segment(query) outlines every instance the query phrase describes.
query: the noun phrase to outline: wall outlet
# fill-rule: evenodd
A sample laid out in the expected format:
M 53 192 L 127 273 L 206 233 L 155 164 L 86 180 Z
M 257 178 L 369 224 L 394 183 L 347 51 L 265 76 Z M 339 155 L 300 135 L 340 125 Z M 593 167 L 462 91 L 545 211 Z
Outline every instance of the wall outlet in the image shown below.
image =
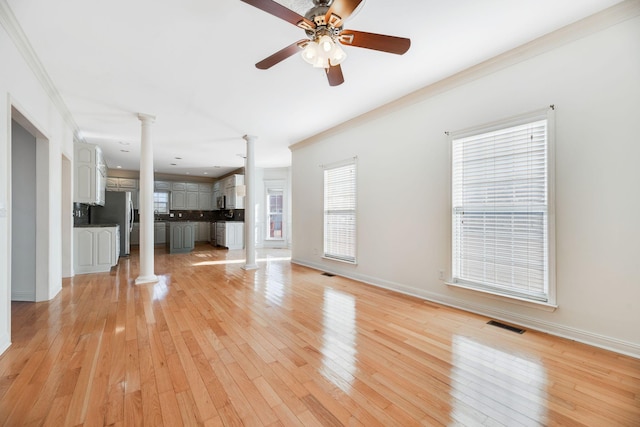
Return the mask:
M 439 279 L 441 280 L 445 280 L 445 274 L 444 270 L 439 270 Z
M 178 213 L 178 217 L 182 218 L 180 217 L 182 217 L 182 213 Z
M 172 218 L 174 217 L 174 213 L 171 213 L 169 214 L 171 219 Z

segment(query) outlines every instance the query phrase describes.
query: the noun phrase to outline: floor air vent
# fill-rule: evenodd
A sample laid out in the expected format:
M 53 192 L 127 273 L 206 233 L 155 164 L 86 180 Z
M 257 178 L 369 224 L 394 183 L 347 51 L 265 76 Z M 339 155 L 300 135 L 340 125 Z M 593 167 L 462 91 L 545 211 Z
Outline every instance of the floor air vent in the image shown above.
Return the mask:
M 487 324 L 505 329 L 519 334 L 523 334 L 526 330 L 519 328 L 496 321 L 492 320 L 488 322 L 487 323 Z
M 329 277 L 333 277 L 336 275 L 331 273 L 325 272 L 323 272 L 322 275 Z

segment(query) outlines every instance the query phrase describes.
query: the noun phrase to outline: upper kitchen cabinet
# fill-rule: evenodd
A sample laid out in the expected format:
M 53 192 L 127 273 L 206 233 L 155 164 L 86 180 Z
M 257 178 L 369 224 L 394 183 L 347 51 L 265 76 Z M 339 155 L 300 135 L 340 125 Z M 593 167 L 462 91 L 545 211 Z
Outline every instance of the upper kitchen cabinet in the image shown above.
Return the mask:
M 211 191 L 211 184 L 207 184 L 191 182 L 171 182 L 171 210 L 212 210 Z
M 154 181 L 154 190 L 157 191 L 170 191 L 171 189 L 171 182 L 163 181 Z
M 138 180 L 131 178 L 107 177 L 106 182 L 106 190 L 109 191 L 130 192 L 134 210 L 139 208 L 139 201 Z
M 222 209 L 221 202 L 224 195 L 224 190 L 223 181 L 217 181 L 213 184 L 212 201 L 212 206 L 213 210 L 218 210 Z
M 199 210 L 213 210 L 212 189 L 212 184 L 204 184 L 200 183 L 198 186 L 198 198 Z
M 186 183 L 186 210 L 200 210 L 199 203 L 199 183 Z
M 244 209 L 244 192 L 242 195 L 238 195 L 238 190 L 240 186 L 244 186 L 244 175 L 235 174 L 228 177 L 223 180 L 224 182 L 225 208 L 228 209 Z
M 103 157 L 101 149 L 96 145 L 76 142 L 74 145 L 74 202 L 92 205 L 104 205 L 105 201 L 106 179 L 106 173 L 107 169 Z

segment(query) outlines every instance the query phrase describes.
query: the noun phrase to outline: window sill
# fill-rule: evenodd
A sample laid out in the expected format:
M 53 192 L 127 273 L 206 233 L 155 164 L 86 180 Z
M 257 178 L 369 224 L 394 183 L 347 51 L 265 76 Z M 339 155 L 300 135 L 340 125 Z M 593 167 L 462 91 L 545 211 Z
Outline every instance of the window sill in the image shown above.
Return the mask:
M 353 265 L 357 265 L 357 261 L 352 261 L 344 260 L 337 258 L 322 256 L 322 258 L 327 260 L 339 262 L 348 264 Z
M 501 294 L 499 293 L 464 285 L 459 283 L 445 282 L 448 286 L 475 293 L 480 293 L 489 298 L 518 305 L 550 312 L 554 312 L 558 307 L 557 305 L 546 302 L 530 300 L 514 296 Z

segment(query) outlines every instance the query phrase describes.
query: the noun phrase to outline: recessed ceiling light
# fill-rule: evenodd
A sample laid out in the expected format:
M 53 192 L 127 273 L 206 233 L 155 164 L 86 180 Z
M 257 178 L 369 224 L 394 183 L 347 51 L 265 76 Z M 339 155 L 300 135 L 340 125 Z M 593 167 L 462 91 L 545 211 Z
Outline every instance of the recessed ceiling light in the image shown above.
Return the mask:
M 175 163 L 170 163 L 170 165 L 174 166 L 178 165 Z
M 131 152 L 129 150 L 121 149 L 120 151 L 124 153 L 126 153 Z
M 127 146 L 131 144 L 129 142 L 119 141 L 119 144 Z
M 120 169 L 123 167 L 119 165 L 117 166 L 116 167 L 116 168 Z
M 179 160 L 183 159 L 180 157 L 174 157 L 175 159 Z
M 208 172 L 204 172 L 204 175 L 208 175 Z

